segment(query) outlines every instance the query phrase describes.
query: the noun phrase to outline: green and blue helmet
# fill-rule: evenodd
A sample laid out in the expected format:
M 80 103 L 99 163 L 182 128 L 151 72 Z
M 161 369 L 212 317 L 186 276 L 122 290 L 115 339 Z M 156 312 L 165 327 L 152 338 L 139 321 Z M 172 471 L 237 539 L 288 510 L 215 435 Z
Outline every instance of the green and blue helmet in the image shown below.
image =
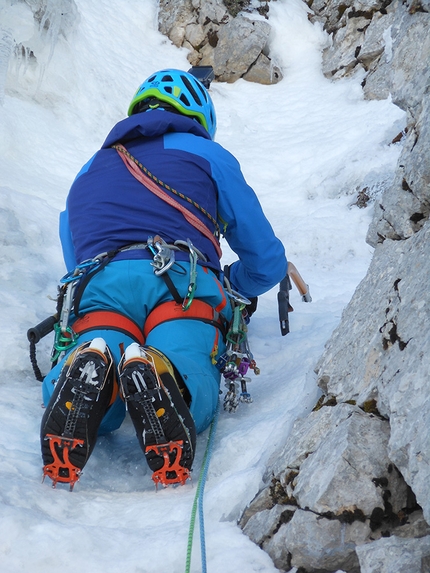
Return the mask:
M 174 69 L 166 69 L 154 73 L 141 84 L 131 101 L 128 111 L 128 116 L 162 106 L 160 101 L 172 107 L 174 111 L 195 119 L 206 129 L 212 139 L 214 139 L 216 128 L 216 116 L 214 106 L 208 91 L 201 82 L 188 72 Z

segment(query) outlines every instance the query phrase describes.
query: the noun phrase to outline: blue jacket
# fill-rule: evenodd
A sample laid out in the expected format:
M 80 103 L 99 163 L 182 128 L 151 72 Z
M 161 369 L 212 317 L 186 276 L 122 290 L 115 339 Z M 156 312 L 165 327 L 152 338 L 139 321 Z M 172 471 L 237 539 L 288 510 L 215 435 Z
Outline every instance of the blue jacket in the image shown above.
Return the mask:
M 220 145 L 212 141 L 204 128 L 192 118 L 160 110 L 133 115 L 119 122 L 110 132 L 101 148 L 84 166 L 78 174 L 69 192 L 66 209 L 60 216 L 60 234 L 66 265 L 69 271 L 74 269 L 77 263 L 123 246 L 146 241 L 149 236 L 159 235 L 167 242 L 189 239 L 208 258 L 208 267 L 219 269 L 220 263 L 213 244 L 189 223 L 180 212 L 149 191 L 129 173 L 120 156 L 111 146 L 120 142 L 154 175 L 177 191 L 193 199 L 217 220 L 229 245 L 239 258 L 231 268 L 230 280 L 234 288 L 248 297 L 260 295 L 279 283 L 287 272 L 287 263 L 282 243 L 276 238 L 254 192 L 244 179 L 237 160 Z M 173 195 L 174 200 L 182 203 L 213 231 L 215 226 L 202 212 L 185 200 Z M 142 251 L 129 251 L 126 258 L 140 258 Z

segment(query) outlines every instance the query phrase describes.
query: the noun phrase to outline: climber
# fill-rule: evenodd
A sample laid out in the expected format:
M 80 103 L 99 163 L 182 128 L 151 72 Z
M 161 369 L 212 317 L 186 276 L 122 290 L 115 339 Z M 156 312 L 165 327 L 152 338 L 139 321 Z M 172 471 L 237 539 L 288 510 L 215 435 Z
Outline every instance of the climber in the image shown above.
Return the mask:
M 221 233 L 239 258 L 227 268 L 232 290 L 254 299 L 284 279 L 288 267 L 283 246 L 275 236 L 253 190 L 246 183 L 236 159 L 215 141 L 216 113 L 208 91 L 192 72 L 169 69 L 154 73 L 140 85 L 130 104 L 127 118 L 114 125 L 99 151 L 81 168 L 70 189 L 65 210 L 60 216 L 60 236 L 68 274 L 62 279 L 59 314 L 53 353 L 54 366 L 43 382 L 43 396 L 46 408 L 41 425 L 41 445 L 45 476 L 56 482 L 69 483 L 72 490 L 93 450 L 97 435 L 118 429 L 128 411 L 155 482 L 165 485 L 185 482 L 190 475 L 195 452 L 196 434 L 206 429 L 214 416 L 219 396 L 220 373 L 214 364 L 226 347 L 223 337 L 232 312 L 224 284 L 219 240 Z

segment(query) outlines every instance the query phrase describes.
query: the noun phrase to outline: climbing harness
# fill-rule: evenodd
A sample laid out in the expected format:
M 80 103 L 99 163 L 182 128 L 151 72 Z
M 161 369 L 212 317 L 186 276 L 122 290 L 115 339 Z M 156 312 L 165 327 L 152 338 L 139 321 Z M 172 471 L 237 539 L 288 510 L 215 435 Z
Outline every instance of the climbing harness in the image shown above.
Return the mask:
M 45 336 L 54 330 L 54 340 L 51 361 L 54 367 L 62 354 L 72 349 L 77 345 L 80 333 L 97 328 L 113 328 L 131 335 L 138 342 L 143 343 L 141 327 L 119 313 L 110 312 L 90 312 L 91 320 L 80 315 L 79 306 L 84 291 L 89 281 L 120 253 L 138 249 L 148 250 L 153 259 L 151 263 L 154 268 L 154 273 L 163 278 L 176 302 L 181 305 L 182 311 L 188 311 L 193 301 L 197 283 L 197 274 L 196 270 L 198 261 L 206 262 L 206 258 L 189 240 L 185 241 L 179 240 L 172 244 L 168 244 L 159 236 L 149 237 L 146 242 L 133 244 L 114 250 L 102 253 L 77 265 L 75 269 L 60 279 L 57 300 L 57 313 L 27 331 L 27 337 L 30 343 L 30 359 L 36 379 L 42 382 L 44 377 L 40 371 L 36 358 L 36 344 Z M 181 297 L 177 291 L 167 271 L 185 274 L 186 270 L 175 258 L 175 252 L 188 253 L 190 262 L 190 282 L 185 297 Z M 70 327 L 70 319 L 72 311 L 77 320 Z M 218 323 L 217 317 L 210 318 Z M 203 319 L 209 318 L 205 312 Z M 191 319 L 191 314 L 186 317 Z M 196 314 L 193 318 L 199 318 Z
M 197 285 L 197 265 L 198 261 L 207 262 L 206 258 L 192 243 L 188 238 L 187 241 L 176 240 L 174 244 L 167 244 L 162 238 L 158 236 L 148 238 L 148 248 L 153 255 L 153 262 L 151 263 L 154 268 L 154 272 L 157 276 L 161 276 L 177 304 L 181 304 L 183 311 L 187 311 L 190 307 L 193 301 L 195 292 Z M 175 261 L 175 251 L 185 251 L 189 253 L 190 269 L 189 273 L 190 279 L 186 294 L 183 299 L 178 292 L 170 276 L 167 271 L 171 270 L 182 274 L 186 273 L 184 267 Z
M 143 333 L 145 339 L 152 330 L 161 324 L 169 321 L 178 319 L 185 320 L 198 320 L 209 324 L 218 328 L 223 336 L 226 336 L 227 328 L 226 322 L 222 315 L 217 311 L 208 303 L 199 299 L 195 299 L 192 306 L 184 312 L 181 305 L 173 301 L 167 301 L 157 306 L 148 316 L 145 322 Z
M 192 548 L 197 509 L 199 517 L 200 540 L 202 569 L 202 573 L 207 573 L 206 556 L 206 549 L 204 523 L 203 501 L 204 491 L 210 460 L 212 453 L 215 435 L 218 421 L 219 409 L 219 401 L 218 401 L 214 417 L 211 424 L 206 448 L 201 468 L 196 492 L 192 509 L 190 523 L 187 548 L 185 573 L 190 573 Z
M 58 292 L 56 313 L 28 330 L 27 337 L 30 344 L 29 355 L 35 378 L 42 382 L 44 378 L 38 366 L 36 356 L 36 344 L 51 332 L 55 333 L 51 360 L 54 367 L 62 353 L 71 350 L 78 342 L 79 334 L 99 328 L 112 329 L 127 333 L 137 342 L 142 344 L 150 331 L 163 322 L 177 318 L 201 320 L 216 326 L 227 340 L 227 351 L 216 361 L 216 365 L 226 380 L 228 395 L 225 406 L 228 411 L 235 411 L 240 401 L 247 402 L 252 401 L 246 386 L 250 379 L 244 377 L 250 367 L 257 375 L 259 372 L 249 348 L 247 337 L 246 307 L 251 302 L 232 290 L 225 278 L 226 288 L 233 310 L 233 320 L 228 328 L 222 316 L 215 310 L 204 302 L 194 298 L 196 287 L 196 265 L 198 261 L 206 262 L 204 255 L 189 241 L 178 240 L 173 244 L 167 244 L 159 236 L 148 238 L 147 242 L 129 245 L 113 251 L 103 253 L 78 265 L 73 271 L 67 274 L 61 279 Z M 141 327 L 119 313 L 108 311 L 96 311 L 80 317 L 79 310 L 80 300 L 87 284 L 96 273 L 101 271 L 118 253 L 136 249 L 147 249 L 153 257 L 154 272 L 165 280 L 174 300 L 160 305 L 147 317 L 143 335 Z M 289 302 L 289 290 L 291 290 L 291 278 L 305 302 L 312 302 L 309 288 L 293 264 L 288 262 L 288 275 L 281 281 L 278 296 L 278 305 L 281 334 L 286 335 L 289 331 L 288 313 L 294 311 Z M 190 259 L 190 282 L 185 297 L 180 296 L 167 271 L 185 273 L 185 269 L 175 258 L 175 252 L 188 252 Z M 67 322 L 70 318 L 72 307 L 76 320 L 71 327 Z M 241 383 L 241 394 L 237 398 L 236 389 Z

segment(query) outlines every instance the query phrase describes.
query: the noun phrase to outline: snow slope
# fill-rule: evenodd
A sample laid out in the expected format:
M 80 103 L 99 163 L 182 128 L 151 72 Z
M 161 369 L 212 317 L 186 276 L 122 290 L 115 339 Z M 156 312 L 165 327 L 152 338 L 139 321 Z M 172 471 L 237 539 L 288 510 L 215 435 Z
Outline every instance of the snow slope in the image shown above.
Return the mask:
M 75 0 L 80 13 L 61 18 L 64 1 L 48 2 L 52 23 L 67 25 L 65 34 L 51 35 L 33 29 L 31 12 L 26 4 L 2 5 L 2 19 L 10 8 L 16 12 L 7 20 L 16 40 L 33 46 L 39 65 L 29 56 L 11 59 L 0 117 L 0 357 L 2 368 L 0 378 L 0 570 L 4 573 L 29 573 L 90 571 L 96 573 L 180 573 L 185 567 L 189 521 L 208 432 L 199 436 L 193 484 L 156 491 L 128 419 L 117 433 L 101 438 L 73 493 L 41 483 L 39 427 L 42 414 L 40 384 L 34 379 L 28 355 L 27 329 L 55 311 L 56 284 L 65 272 L 57 232 L 57 221 L 72 180 L 83 163 L 98 149 L 113 124 L 123 118 L 136 87 L 153 71 L 167 67 L 189 69 L 185 50 L 176 48 L 156 30 L 156 0 Z M 254 404 L 241 405 L 237 414 L 220 414 L 205 492 L 205 527 L 209 573 L 276 572 L 270 558 L 241 533 L 236 520 L 262 484 L 266 464 L 281 445 L 296 418 L 308 414 L 318 397 L 313 368 L 353 291 L 365 274 L 373 251 L 364 241 L 372 210 L 353 206 L 358 192 L 367 186 L 374 195 L 390 182 L 401 149 L 390 143 L 404 125 L 404 113 L 389 101 L 364 101 L 359 78 L 332 83 L 321 74 L 321 52 L 329 39 L 320 27 L 309 24 L 306 5 L 299 0 L 280 0 L 270 5 L 270 22 L 273 27 L 272 50 L 284 72 L 284 81 L 271 87 L 239 81 L 231 85 L 214 83 L 211 90 L 218 117 L 217 141 L 237 156 L 247 179 L 257 193 L 271 223 L 285 245 L 288 256 L 310 286 L 313 303 L 303 304 L 296 289 L 290 295 L 295 311 L 290 316 L 291 334 L 281 338 L 277 313 L 276 289 L 261 297 L 250 327 L 250 345 L 262 373 L 249 385 Z M 41 371 L 49 370 L 50 336 L 37 345 Z M 191 572 L 202 571 L 197 530 L 193 548 Z M 234 254 L 224 245 L 224 262 L 233 262 Z

